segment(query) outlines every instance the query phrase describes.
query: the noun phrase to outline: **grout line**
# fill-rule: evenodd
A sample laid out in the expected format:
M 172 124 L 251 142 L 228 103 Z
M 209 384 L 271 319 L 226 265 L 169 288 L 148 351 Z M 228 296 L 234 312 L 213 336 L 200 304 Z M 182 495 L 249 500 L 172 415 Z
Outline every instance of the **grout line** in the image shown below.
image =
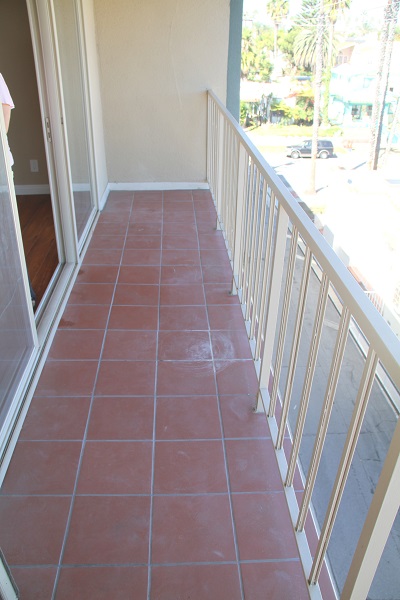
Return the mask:
M 159 344 L 160 322 L 161 290 L 162 273 L 163 243 L 164 218 L 163 220 L 164 210 L 164 191 L 161 192 L 161 233 L 160 256 L 160 264 L 158 290 L 158 307 L 157 324 L 156 341 L 155 364 L 154 396 L 153 409 L 153 428 L 152 451 L 151 479 L 150 494 L 149 527 L 148 554 L 148 569 L 147 592 L 147 600 L 150 600 L 151 594 L 152 568 L 152 548 L 153 526 L 154 500 L 155 459 L 156 443 L 156 429 L 157 407 L 157 392 L 158 370 L 158 358 Z
M 52 600 L 55 600 L 58 586 L 61 568 L 71 524 L 73 510 L 77 493 L 77 489 L 80 472 L 82 466 L 83 458 L 87 437 L 91 414 L 95 395 L 95 391 L 98 379 L 108 328 L 110 318 L 122 263 L 124 251 L 129 230 L 129 225 L 133 204 L 133 195 L 132 193 L 131 208 L 129 212 L 129 218 L 126 226 L 125 235 L 125 239 L 121 254 L 120 263 L 114 285 L 114 288 L 110 302 L 107 320 L 105 326 L 103 339 L 95 377 L 90 398 L 90 404 L 79 458 L 73 491 L 62 544 L 57 571 L 53 587 Z

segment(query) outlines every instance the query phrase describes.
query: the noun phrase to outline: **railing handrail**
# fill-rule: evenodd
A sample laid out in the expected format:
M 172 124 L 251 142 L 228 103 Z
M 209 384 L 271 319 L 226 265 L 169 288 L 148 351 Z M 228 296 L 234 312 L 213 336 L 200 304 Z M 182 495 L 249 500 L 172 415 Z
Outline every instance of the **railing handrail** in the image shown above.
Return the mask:
M 246 321 L 258 378 L 257 411 L 266 412 L 303 565 L 312 598 L 322 598 L 319 580 L 343 496 L 371 395 L 380 403 L 382 396 L 374 384 L 382 367 L 392 382 L 396 393 L 400 390 L 400 342 L 348 270 L 282 182 L 211 90 L 208 97 L 207 175 L 230 256 L 233 272 L 232 292 L 238 292 Z M 395 428 L 351 563 L 341 597 L 345 600 L 366 597 L 399 508 L 398 491 L 400 484 L 400 421 L 394 417 Z M 312 558 L 305 534 L 306 520 L 313 512 L 313 499 L 320 491 L 317 480 L 335 402 L 343 397 L 351 416 L 345 427 L 346 438 L 343 446 L 336 449 L 341 462 L 333 475 L 335 480 L 317 537 L 319 542 Z M 309 406 L 313 406 L 313 420 L 319 416 L 318 425 L 313 433 L 314 441 L 300 506 L 293 485 L 295 469 L 302 457 L 300 451 Z M 365 340 L 365 352 L 360 353 L 360 361 L 354 357 L 351 402 L 346 395 L 337 394 L 339 381 L 346 367 L 345 352 L 353 342 L 350 333 L 356 326 Z M 326 350 L 322 355 L 324 363 L 324 391 L 320 388 L 312 395 L 321 347 Z M 296 408 L 295 423 L 289 418 L 295 379 L 297 374 L 303 382 Z M 330 324 L 327 310 L 337 309 L 338 318 L 336 339 L 323 337 Z M 292 434 L 288 457 L 282 443 L 290 430 Z M 298 367 L 299 352 L 306 363 Z M 386 412 L 386 403 L 379 408 Z
M 265 172 L 268 177 L 269 184 L 279 199 L 292 222 L 301 229 L 301 235 L 324 271 L 326 271 L 332 284 L 345 304 L 349 306 L 353 316 L 376 350 L 378 354 L 384 361 L 385 367 L 397 388 L 400 389 L 400 341 L 360 287 L 333 249 L 306 215 L 301 207 L 292 197 L 288 189 L 252 142 L 245 135 L 242 129 L 226 108 L 213 92 L 209 89 L 208 93 L 222 112 L 239 138 L 240 142 L 249 153 L 260 170 Z

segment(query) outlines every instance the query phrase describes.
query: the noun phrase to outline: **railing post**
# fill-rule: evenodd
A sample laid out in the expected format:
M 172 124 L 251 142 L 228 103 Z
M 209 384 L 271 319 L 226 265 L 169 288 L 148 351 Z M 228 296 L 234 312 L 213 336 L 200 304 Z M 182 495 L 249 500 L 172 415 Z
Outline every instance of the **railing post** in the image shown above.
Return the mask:
M 232 267 L 233 273 L 232 294 L 237 294 L 237 287 L 239 284 L 240 274 L 238 268 L 240 268 L 240 257 L 243 222 L 243 213 L 244 209 L 246 192 L 248 183 L 248 172 L 249 162 L 248 155 L 244 147 L 239 143 L 238 170 L 236 208 L 234 227 L 234 242 L 232 254 Z
M 263 355 L 260 368 L 259 381 L 259 391 L 257 401 L 256 411 L 260 413 L 263 409 L 262 395 L 268 388 L 272 359 L 275 336 L 278 320 L 279 301 L 281 290 L 289 221 L 289 217 L 279 203 L 276 227 L 276 234 L 272 265 L 273 264 L 267 303 L 267 314 L 264 339 L 265 343 Z M 270 210 L 274 210 L 272 203 Z M 264 268 L 268 268 L 267 262 Z M 271 213 L 270 218 L 274 218 Z

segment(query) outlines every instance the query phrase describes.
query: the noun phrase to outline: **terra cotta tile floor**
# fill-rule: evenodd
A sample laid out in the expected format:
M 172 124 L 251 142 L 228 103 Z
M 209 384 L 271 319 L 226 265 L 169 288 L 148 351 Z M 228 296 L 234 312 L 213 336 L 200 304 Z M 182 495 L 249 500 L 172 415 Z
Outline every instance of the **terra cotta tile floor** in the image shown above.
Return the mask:
M 47 359 L 1 491 L 0 502 L 0 544 L 11 567 L 23 600 L 244 600 L 300 600 L 308 597 L 267 424 L 263 416 L 252 412 L 258 385 L 238 299 L 229 295 L 231 272 L 221 231 L 215 230 L 216 214 L 208 191 L 168 191 L 164 192 L 112 192 L 97 225 Z

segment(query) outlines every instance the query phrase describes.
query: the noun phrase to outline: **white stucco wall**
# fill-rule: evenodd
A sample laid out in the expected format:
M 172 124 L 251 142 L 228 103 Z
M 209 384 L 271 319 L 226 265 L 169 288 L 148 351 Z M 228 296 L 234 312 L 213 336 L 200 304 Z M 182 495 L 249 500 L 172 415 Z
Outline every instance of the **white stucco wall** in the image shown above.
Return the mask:
M 101 94 L 103 110 L 108 177 L 111 183 L 160 182 L 204 182 L 206 177 L 206 89 L 211 88 L 222 99 L 226 98 L 230 0 L 113 0 L 94 0 L 96 34 L 99 59 Z

